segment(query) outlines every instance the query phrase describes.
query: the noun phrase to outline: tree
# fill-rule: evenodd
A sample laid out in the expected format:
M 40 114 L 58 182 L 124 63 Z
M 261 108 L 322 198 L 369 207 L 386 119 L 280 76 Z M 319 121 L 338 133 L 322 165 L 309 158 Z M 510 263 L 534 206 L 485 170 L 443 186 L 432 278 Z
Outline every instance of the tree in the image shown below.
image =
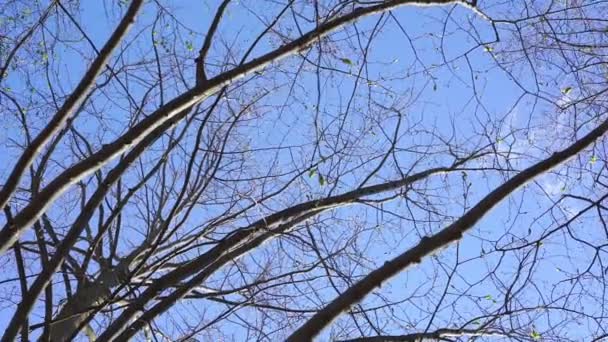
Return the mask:
M 3 212 L 0 235 L 3 341 L 21 340 L 66 341 L 81 335 L 93 340 L 311 340 L 403 341 L 488 339 L 521 340 L 599 340 L 608 336 L 605 312 L 608 232 L 604 217 L 606 193 L 604 135 L 608 129 L 606 94 L 608 87 L 607 1 L 495 1 L 399 0 L 369 1 L 319 0 L 183 2 L 152 0 L 108 0 L 103 2 L 51 1 L 7 1 L 0 5 L 0 106 L 4 125 L 0 201 Z

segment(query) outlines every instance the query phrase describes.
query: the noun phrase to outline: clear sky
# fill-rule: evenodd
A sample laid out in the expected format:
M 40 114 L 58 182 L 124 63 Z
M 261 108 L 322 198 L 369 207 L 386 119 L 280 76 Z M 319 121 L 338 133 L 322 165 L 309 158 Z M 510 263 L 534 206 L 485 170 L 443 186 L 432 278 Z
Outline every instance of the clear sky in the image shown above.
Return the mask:
M 388 107 L 398 107 L 404 114 L 397 153 L 398 163 L 406 171 L 422 154 L 422 147 L 430 146 L 429 155 L 415 170 L 451 163 L 438 137 L 452 137 L 467 151 L 492 143 L 501 152 L 511 151 L 510 159 L 491 157 L 472 163 L 470 167 L 522 168 L 562 146 L 572 137 L 572 119 L 554 111 L 556 106 L 523 93 L 537 90 L 532 66 L 524 62 L 510 64 L 508 51 L 514 50 L 511 28 L 497 27 L 505 39 L 495 44 L 491 24 L 462 7 L 417 8 L 403 7 L 388 14 L 369 17 L 331 37 L 336 41 L 322 63 L 339 71 L 320 81 L 321 99 L 317 97 L 316 71 L 309 64 L 296 74 L 302 58 L 291 57 L 280 68 L 251 82 L 247 95 L 269 91 L 262 103 L 264 110 L 250 126 L 240 127 L 249 148 L 299 146 L 295 158 L 291 150 L 276 154 L 252 153 L 252 162 L 282 170 L 319 159 L 318 151 L 308 144 L 314 137 L 315 113 L 319 108 L 321 124 L 332 134 L 339 130 L 341 119 L 349 132 L 368 132 L 360 150 L 373 155 L 387 150 L 398 120 L 394 114 L 378 114 L 375 124 L 370 118 L 369 108 L 378 108 L 374 101 Z M 439 302 L 443 287 L 454 288 L 442 300 L 433 326 L 461 325 L 471 318 L 470 328 L 485 322 L 473 318 L 498 310 L 508 289 L 517 292 L 520 306 L 537 306 L 558 297 L 554 302 L 599 313 L 604 307 L 590 298 L 572 305 L 560 295 L 569 291 L 597 291 L 593 279 L 582 280 L 578 287 L 568 283 L 568 278 L 590 263 L 593 272 L 602 267 L 592 261 L 595 251 L 575 239 L 590 241 L 606 239 L 593 217 L 579 220 L 588 229 L 581 235 L 552 234 L 536 247 L 535 241 L 552 231 L 555 221 L 563 222 L 587 205 L 574 199 L 550 206 L 567 192 L 590 196 L 596 194 L 587 175 L 579 178 L 564 173 L 543 176 L 514 194 L 477 225 L 463 240 L 390 281 L 363 302 L 364 306 L 380 305 L 384 300 L 405 301 L 393 314 L 407 323 L 421 316 L 417 326 L 391 324 L 390 329 L 397 334 L 424 330 L 429 320 L 427 312 Z M 428 213 L 397 200 L 383 204 L 383 213 L 363 205 L 337 210 L 335 231 L 326 231 L 327 245 L 339 246 L 354 228 L 347 223 L 359 218 L 369 224 L 375 216 L 379 227 L 362 231 L 356 239 L 369 256 L 366 266 L 352 265 L 352 274 L 362 275 L 415 244 L 421 236 L 431 234 L 448 224 L 504 180 L 508 173 L 469 171 L 433 177 L 420 188 L 437 197 L 434 207 L 441 213 L 424 222 Z M 176 49 L 180 60 L 193 62 L 216 7 L 216 1 L 163 1 L 179 24 L 168 16 L 155 24 L 157 6 L 149 2 L 129 36 L 120 61 L 112 60 L 115 65 L 153 56 L 153 40 L 159 49 L 166 45 Z M 260 31 L 260 20 L 270 20 L 281 5 L 270 1 L 242 0 L 230 5 L 214 44 L 208 68 L 212 77 L 225 65 L 224 53 L 228 50 L 240 54 Z M 128 99 L 117 91 L 91 101 L 104 112 L 107 127 L 100 128 L 98 119 L 82 114 L 75 123 L 86 134 L 95 135 L 100 142 L 107 143 L 123 132 L 131 117 Z M 83 3 L 81 13 L 73 13 L 98 49 L 102 46 L 120 15 L 113 1 Z M 54 81 L 67 93 L 73 88 L 86 67 L 81 51 L 58 47 L 49 59 L 60 72 Z M 299 188 L 312 198 L 348 191 L 359 179 L 350 175 L 333 184 L 332 173 L 339 166 L 326 163 L 319 166 L 317 172 L 327 178 L 325 185 L 318 182 L 318 175 L 305 178 Z M 569 89 L 573 81 L 558 69 L 534 70 L 548 80 L 542 92 L 548 99 L 566 101 L 579 96 L 578 89 Z M 44 88 L 46 79 L 25 80 L 16 71 L 5 82 L 16 94 L 34 86 Z M 0 179 L 6 178 L 18 149 L 3 144 L 0 156 Z M 355 32 L 374 33 L 377 27 L 379 33 L 369 46 L 366 65 L 354 38 Z M 549 311 L 547 316 L 540 311 L 529 331 L 544 331 L 560 314 Z M 575 161 L 582 170 L 598 170 L 604 166 L 591 151 Z M 599 326 L 574 327 L 574 323 L 562 326 L 563 336 L 576 340 Z M 397 164 L 392 161 L 368 182 L 372 184 L 398 177 Z M 0 142 L 9 138 L 22 139 L 15 123 L 3 121 Z M 186 88 L 176 77 L 170 81 L 180 87 L 166 86 L 165 102 Z M 134 97 L 143 96 L 144 86 L 136 79 L 126 79 Z M 279 44 L 277 38 L 263 41 L 254 51 L 253 57 Z M 226 323 L 220 327 L 231 330 L 235 340 L 242 340 L 244 332 L 237 323 Z M 6 303 L 0 309 L 0 332 L 14 309 Z M 62 163 L 78 160 L 64 145 L 66 156 L 48 172 L 56 175 Z M 247 257 L 250 262 L 279 246 L 278 240 Z M 1 286 L 2 295 L 20 290 L 16 281 Z M 212 303 L 188 300 L 183 307 L 207 305 L 210 311 L 218 310 Z M 489 14 L 508 12 L 508 5 L 487 6 Z M 144 106 L 148 114 L 161 103 L 158 96 Z M 186 81 L 193 85 L 193 65 L 184 69 Z M 318 292 L 328 300 L 338 294 L 330 288 Z M 33 324 L 41 321 L 42 305 L 31 315 Z M 285 20 L 280 29 L 296 32 L 293 22 Z M 520 251 L 507 251 L 528 241 L 534 246 Z M 449 275 L 456 258 L 461 262 L 456 276 Z M 313 306 L 315 299 L 302 297 L 302 306 Z M 361 71 L 369 78 L 364 84 L 354 76 Z M 496 64 L 514 65 L 509 75 Z M 351 102 L 347 100 L 355 85 L 359 95 Z M 321 153 L 330 153 L 332 144 L 329 140 Z M 126 234 L 125 239 L 139 240 L 140 236 Z M 412 200 L 426 200 L 412 191 Z M 268 208 L 261 208 L 258 216 L 268 215 Z M 421 222 L 409 223 L 408 216 L 416 217 Z M 182 319 L 198 323 L 195 315 Z M 462 186 L 468 187 L 467 198 L 463 198 Z M 93 55 L 89 47 L 85 49 L 87 59 Z M 351 319 L 343 316 L 334 326 Z M 321 339 L 328 338 L 332 332 L 329 328 Z M 294 258 L 300 257 L 311 258 L 294 251 Z M 276 201 L 271 206 L 279 208 L 282 202 Z M 357 43 L 367 45 L 368 37 Z M 72 217 L 63 217 L 67 226 Z M 297 85 L 289 86 L 295 77 Z

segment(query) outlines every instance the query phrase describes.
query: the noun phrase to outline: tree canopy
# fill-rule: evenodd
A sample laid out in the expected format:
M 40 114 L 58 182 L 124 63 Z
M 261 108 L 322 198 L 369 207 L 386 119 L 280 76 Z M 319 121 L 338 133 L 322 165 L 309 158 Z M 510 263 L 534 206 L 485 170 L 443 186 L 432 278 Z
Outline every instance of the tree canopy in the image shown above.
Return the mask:
M 608 0 L 228 0 L 206 1 L 139 0 L 1 0 L 0 5 L 0 326 L 2 340 L 177 341 L 326 341 L 599 341 L 608 338 L 608 226 L 606 219 L 608 193 L 606 136 L 608 119 Z

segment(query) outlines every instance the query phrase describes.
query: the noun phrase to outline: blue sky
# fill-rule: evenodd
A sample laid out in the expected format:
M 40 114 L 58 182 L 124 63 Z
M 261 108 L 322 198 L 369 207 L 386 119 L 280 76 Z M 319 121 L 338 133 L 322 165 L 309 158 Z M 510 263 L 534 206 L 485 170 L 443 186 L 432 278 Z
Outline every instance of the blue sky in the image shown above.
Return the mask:
M 315 134 L 313 129 L 316 109 L 322 113 L 319 121 L 332 133 L 338 129 L 341 115 L 349 109 L 345 124 L 349 131 L 372 132 L 361 144 L 369 152 L 385 151 L 390 145 L 382 131 L 391 134 L 397 121 L 393 113 L 378 114 L 376 124 L 370 122 L 365 95 L 369 94 L 401 109 L 405 115 L 400 137 L 399 163 L 407 167 L 420 156 L 405 149 L 431 143 L 438 144 L 437 138 L 427 132 L 410 133 L 419 125 L 436 128 L 436 135 L 451 136 L 469 147 L 496 142 L 499 149 L 509 145 L 526 156 L 512 163 L 518 169 L 546 154 L 538 146 L 549 148 L 562 145 L 568 132 L 550 112 L 555 107 L 522 95 L 522 91 L 503 70 L 497 68 L 494 58 L 500 60 L 502 51 L 513 47 L 509 41 L 483 47 L 458 26 L 470 20 L 482 42 L 493 42 L 491 26 L 464 8 L 455 8 L 444 28 L 447 7 L 422 9 L 405 7 L 386 15 L 369 17 L 355 24 L 358 31 L 370 33 L 379 22 L 382 30 L 369 49 L 367 74 L 378 83 L 356 84 L 360 95 L 349 105 L 347 99 L 363 61 L 354 43 L 352 25 L 332 37 L 338 50 L 324 56 L 323 64 L 341 71 L 321 80 L 322 97 L 317 108 L 315 69 L 308 65 L 298 77 L 297 87 L 288 86 L 301 62 L 301 58 L 291 58 L 284 63 L 284 73 L 274 72 L 253 82 L 248 95 L 269 90 L 270 94 L 264 98 L 261 119 L 240 131 L 254 137 L 244 142 L 251 148 L 305 144 L 295 158 L 313 161 L 319 157 L 308 144 Z M 514 279 L 514 270 L 523 256 L 528 266 L 532 255 L 519 253 L 480 255 L 494 248 L 493 243 L 504 247 L 514 243 L 507 237 L 535 239 L 551 227 L 551 216 L 540 214 L 566 190 L 589 194 L 589 179 L 569 180 L 565 177 L 544 176 L 515 194 L 493 211 L 458 245 L 459 260 L 473 259 L 459 267 L 459 275 L 450 284 L 459 289 L 479 281 L 468 293 L 479 301 L 459 301 L 454 310 L 443 306 L 435 321 L 447 324 L 464 321 L 456 314 L 496 309 L 504 292 L 504 284 Z M 129 38 L 138 37 L 122 57 L 126 60 L 153 56 L 153 39 L 161 49 L 164 44 L 176 47 L 182 61 L 194 59 L 217 4 L 197 1 L 171 2 L 172 12 L 181 22 L 180 26 L 167 18 L 152 29 L 156 7 L 148 3 Z M 357 242 L 370 245 L 366 250 L 373 259 L 366 267 L 378 265 L 416 243 L 418 237 L 438 230 L 463 211 L 462 174 L 433 177 L 426 185 L 439 195 L 448 191 L 455 195 L 440 203 L 444 221 L 412 227 L 388 213 L 384 214 L 386 229 L 370 229 L 357 236 Z M 270 18 L 278 9 L 269 2 L 241 1 L 230 5 L 210 56 L 209 73 L 216 74 L 228 47 L 240 54 L 260 31 L 259 15 Z M 380 292 L 387 298 L 397 300 L 428 290 L 432 279 L 446 279 L 441 266 L 450 265 L 456 256 L 456 246 L 391 280 Z M 588 261 L 590 252 L 579 245 L 564 249 L 563 236 L 555 234 L 538 248 L 538 255 L 545 258 L 542 267 L 534 268 L 534 278 L 548 287 L 576 270 L 577 265 L 567 262 L 568 257 Z M 120 14 L 112 2 L 89 4 L 76 16 L 97 47 L 101 47 Z M 108 142 L 123 132 L 129 119 L 127 98 L 107 94 L 93 104 L 107 109 L 105 118 L 109 123 L 99 141 Z M 59 82 L 67 93 L 78 80 L 86 65 L 77 51 L 59 48 L 49 60 L 61 70 Z M 435 292 L 426 297 L 412 299 L 403 311 L 395 314 L 400 317 L 424 317 L 416 327 L 391 326 L 395 332 L 423 331 L 427 321 L 423 311 L 433 306 L 438 299 Z M 466 203 L 468 207 L 505 179 L 497 173 L 468 172 L 466 177 L 471 183 Z M 345 223 L 352 218 L 378 215 L 376 211 L 359 205 L 331 213 L 345 219 L 326 239 L 338 246 L 353 228 Z M 318 172 L 326 177 L 328 184 L 320 186 L 317 176 L 303 179 L 300 187 L 312 197 L 326 196 L 333 185 L 331 162 L 319 165 Z M 276 166 L 277 170 L 290 168 L 294 157 L 286 152 L 278 155 L 255 154 L 255 164 Z M 97 119 L 82 114 L 76 123 L 84 132 L 98 135 Z M 573 199 L 555 208 L 555 215 L 566 217 L 583 206 Z M 523 62 L 515 74 L 519 83 L 529 87 L 534 83 L 529 69 Z M 494 135 L 481 139 L 479 133 L 485 123 L 503 117 L 502 127 L 495 127 Z M 427 159 L 421 167 L 450 163 L 439 146 L 434 148 L 436 156 Z M 396 165 L 390 165 L 383 169 L 370 183 L 397 178 Z M 18 74 L 10 75 L 7 82 L 15 93 L 30 86 Z M 569 84 L 567 76 L 548 87 L 556 99 Z M 384 210 L 404 213 L 404 203 L 398 200 L 384 204 Z M 336 187 L 336 193 L 348 190 L 358 179 L 346 177 Z M 276 39 L 261 43 L 252 55 L 257 55 L 278 44 Z M 3 148 L 2 165 L 9 165 L 17 149 Z M 583 168 L 599 168 L 601 162 L 590 163 L 590 155 L 586 154 L 579 160 Z M 137 80 L 128 80 L 134 97 L 143 96 L 143 86 L 137 86 Z M 532 124 L 527 131 L 506 137 L 500 136 L 504 131 L 526 128 L 529 118 Z M 184 89 L 167 85 L 165 102 Z M 0 328 L 5 325 L 12 308 L 1 308 Z M 525 298 L 535 306 L 543 293 L 530 292 Z M 500 262 L 494 279 L 486 279 L 484 270 L 493 268 Z M 228 324 L 238 341 L 242 336 L 237 324 Z M 192 86 L 194 69 L 191 64 L 184 72 Z M 370 270 L 353 265 L 353 274 L 365 275 Z M 362 305 L 377 304 L 378 297 L 370 294 Z M 161 103 L 156 97 L 145 109 L 150 112 Z M 538 317 L 538 326 L 529 328 L 543 332 L 545 321 Z M 600 230 L 592 229 L 587 237 L 601 239 Z M 263 254 L 278 246 L 278 240 L 259 252 Z M 336 295 L 334 290 L 322 291 L 328 300 Z M 32 322 L 39 322 L 41 310 L 32 314 Z M 344 316 L 334 324 L 338 327 L 350 319 Z M 388 88 L 395 96 L 378 96 Z M 395 19 L 406 29 L 409 39 L 401 31 Z M 43 88 L 45 80 L 40 79 L 33 85 Z M 288 20 L 282 29 L 295 29 Z M 453 294 L 445 299 L 447 303 L 459 297 Z M 445 66 L 441 53 L 449 60 L 456 58 Z M 546 70 L 545 75 L 556 75 L 559 71 Z M 470 49 L 468 61 L 460 55 Z M 0 176 L 6 175 L 10 169 L 2 167 Z M 576 329 L 565 332 L 576 338 Z M 328 142 L 324 153 L 329 153 L 332 143 Z M 20 133 L 13 131 L 8 136 L 19 137 Z M 51 168 L 50 175 L 58 172 L 60 168 Z M 66 152 L 68 161 L 77 159 Z M 579 303 L 588 307 L 598 303 Z M 478 165 L 494 160 L 481 160 Z M 375 92 L 378 85 L 386 87 Z M 280 208 L 281 202 L 271 203 Z M 260 216 L 267 214 L 262 208 Z

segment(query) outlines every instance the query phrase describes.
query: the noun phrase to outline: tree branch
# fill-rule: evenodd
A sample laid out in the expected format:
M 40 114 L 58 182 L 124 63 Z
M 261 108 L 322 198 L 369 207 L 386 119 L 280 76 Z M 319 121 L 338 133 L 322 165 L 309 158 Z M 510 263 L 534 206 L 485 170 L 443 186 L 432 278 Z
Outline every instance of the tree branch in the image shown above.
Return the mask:
M 26 148 L 18 160 L 6 181 L 0 193 L 0 209 L 6 205 L 12 196 L 20 181 L 23 175 L 39 153 L 46 144 L 57 132 L 61 130 L 75 109 L 80 106 L 91 90 L 97 76 L 101 73 L 113 51 L 119 44 L 135 21 L 135 17 L 143 3 L 143 0 L 133 0 L 126 13 L 117 27 L 74 90 L 66 101 L 40 133 Z M 10 239 L 2 234 L 0 237 L 0 254 L 5 252 L 8 247 L 14 242 L 14 239 Z
M 437 233 L 429 237 L 425 237 L 415 246 L 389 261 L 369 274 L 332 301 L 312 317 L 289 337 L 287 341 L 304 341 L 311 340 L 316 336 L 344 311 L 354 304 L 362 300 L 365 296 L 384 282 L 412 265 L 420 263 L 423 258 L 453 242 L 460 240 L 465 232 L 472 228 L 478 221 L 505 198 L 516 190 L 542 173 L 546 172 L 573 157 L 591 144 L 608 131 L 608 119 L 586 135 L 562 151 L 554 153 L 549 157 L 527 168 L 516 175 L 487 195 L 479 202 L 456 221 Z

